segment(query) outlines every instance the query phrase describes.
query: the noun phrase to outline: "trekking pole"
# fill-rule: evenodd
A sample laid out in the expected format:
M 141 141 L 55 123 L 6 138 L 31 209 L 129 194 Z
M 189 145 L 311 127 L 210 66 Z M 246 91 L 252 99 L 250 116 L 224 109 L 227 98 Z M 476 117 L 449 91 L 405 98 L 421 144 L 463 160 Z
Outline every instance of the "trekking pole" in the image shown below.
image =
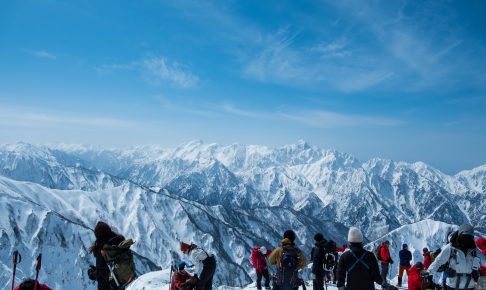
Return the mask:
M 39 272 L 41 268 L 41 264 L 42 254 L 39 254 L 37 258 L 36 271 L 36 276 L 35 280 L 34 289 L 36 290 L 38 285 L 38 278 Z
M 17 250 L 16 249 L 13 253 L 13 269 L 12 286 L 12 290 L 14 289 L 15 280 L 15 276 L 17 263 L 20 263 L 21 261 L 21 256 Z

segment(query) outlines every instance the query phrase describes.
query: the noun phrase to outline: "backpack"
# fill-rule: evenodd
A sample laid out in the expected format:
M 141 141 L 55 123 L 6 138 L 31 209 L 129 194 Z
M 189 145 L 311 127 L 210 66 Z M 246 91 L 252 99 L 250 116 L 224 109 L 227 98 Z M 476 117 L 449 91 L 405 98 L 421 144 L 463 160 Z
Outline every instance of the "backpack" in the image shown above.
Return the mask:
M 133 259 L 133 254 L 130 248 L 135 242 L 131 239 L 122 241 L 119 245 L 112 245 L 106 244 L 102 247 L 105 253 L 104 257 L 110 271 L 110 275 L 109 279 L 114 282 L 114 286 L 115 284 L 118 289 L 123 289 L 131 282 L 136 278 L 136 272 L 135 265 Z
M 381 256 L 381 249 L 383 245 L 379 245 L 376 249 L 375 247 L 374 253 L 378 261 L 383 261 L 383 258 Z
M 280 290 L 288 290 L 293 289 L 297 285 L 298 275 L 297 276 L 299 265 L 299 259 L 298 255 L 300 251 L 297 248 L 287 249 L 284 248 L 282 254 L 280 258 L 280 264 L 278 270 L 276 283 Z
M 441 253 L 441 248 L 438 248 L 438 249 L 433 252 L 432 252 L 430 256 L 431 256 L 431 262 L 433 262 L 437 256 Z
M 336 257 L 334 253 L 333 252 L 329 252 L 325 254 L 324 261 L 324 270 L 327 271 L 331 271 L 335 268 L 336 264 Z

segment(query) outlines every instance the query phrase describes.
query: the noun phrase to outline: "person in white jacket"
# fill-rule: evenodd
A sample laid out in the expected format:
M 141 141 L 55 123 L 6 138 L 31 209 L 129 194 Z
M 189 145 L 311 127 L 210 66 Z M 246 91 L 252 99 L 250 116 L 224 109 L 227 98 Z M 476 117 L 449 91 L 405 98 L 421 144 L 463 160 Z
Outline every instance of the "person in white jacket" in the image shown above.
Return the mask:
M 180 247 L 181 251 L 188 256 L 194 266 L 195 290 L 212 290 L 212 282 L 213 278 L 216 268 L 216 260 L 213 254 L 209 254 L 204 250 L 196 245 L 187 243 L 181 242 Z
M 435 259 L 433 263 L 429 266 L 428 271 L 433 274 L 438 272 L 439 268 L 444 268 L 444 265 L 448 264 L 448 266 L 443 269 L 447 275 L 446 286 L 447 284 L 447 290 L 461 290 L 470 289 L 472 290 L 476 288 L 477 278 L 479 275 L 478 269 L 480 264 L 486 265 L 486 258 L 481 251 L 477 249 L 474 238 L 474 228 L 470 225 L 467 224 L 460 226 L 456 233 L 454 233 L 447 245 L 443 247 L 441 252 Z

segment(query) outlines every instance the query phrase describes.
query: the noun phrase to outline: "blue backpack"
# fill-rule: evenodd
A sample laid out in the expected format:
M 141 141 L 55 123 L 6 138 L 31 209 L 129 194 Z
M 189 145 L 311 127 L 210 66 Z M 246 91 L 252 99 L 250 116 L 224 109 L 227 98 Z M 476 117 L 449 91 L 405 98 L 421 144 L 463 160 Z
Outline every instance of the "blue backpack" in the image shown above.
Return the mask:
M 294 248 L 290 249 L 284 249 L 280 259 L 280 264 L 278 268 L 277 277 L 277 285 L 280 290 L 290 290 L 294 289 L 297 284 L 299 263 L 298 255 L 300 251 Z

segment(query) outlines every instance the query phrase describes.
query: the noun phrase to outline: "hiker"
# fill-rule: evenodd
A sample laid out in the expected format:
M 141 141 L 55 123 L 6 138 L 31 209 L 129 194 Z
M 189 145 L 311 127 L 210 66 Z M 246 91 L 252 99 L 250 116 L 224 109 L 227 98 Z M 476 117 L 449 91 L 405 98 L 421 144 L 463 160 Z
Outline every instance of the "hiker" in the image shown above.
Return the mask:
M 349 248 L 340 256 L 337 268 L 337 286 L 339 290 L 375 290 L 375 282 L 379 284 L 383 287 L 388 287 L 385 279 L 384 281 L 380 275 L 377 261 L 375 256 L 372 252 L 366 251 L 363 247 L 363 236 L 360 230 L 355 227 L 350 227 L 348 235 Z
M 326 251 L 325 248 L 327 241 L 321 233 L 317 233 L 314 237 L 315 244 L 311 251 L 311 259 L 313 263 L 311 271 L 314 276 L 313 283 L 313 290 L 324 290 L 324 260 Z
M 301 279 L 298 276 L 298 270 L 306 268 L 307 262 L 302 252 L 295 245 L 296 234 L 291 230 L 287 230 L 284 234 L 281 242 L 281 246 L 272 251 L 269 257 L 269 263 L 272 265 L 277 265 L 276 281 L 274 283 L 274 290 L 292 290 L 298 288 Z
M 36 282 L 37 281 L 30 279 L 26 279 L 28 280 L 24 280 L 21 284 L 17 286 L 14 290 L 34 290 L 34 289 Z M 46 285 L 38 282 L 37 282 L 37 290 L 53 290 Z
M 93 280 L 97 281 L 98 290 L 107 290 L 112 289 L 112 284 L 110 284 L 110 278 L 111 274 L 106 261 L 104 257 L 104 250 L 103 248 L 105 244 L 110 245 L 118 245 L 126 239 L 123 236 L 113 231 L 112 230 L 109 225 L 101 221 L 98 221 L 95 227 L 94 232 L 96 239 L 94 243 L 91 247 L 89 251 L 93 254 L 96 260 L 96 267 L 92 266 L 88 269 L 88 277 Z
M 170 290 L 180 290 L 187 289 L 190 283 L 186 284 L 186 280 L 187 281 L 193 278 L 192 277 L 185 269 L 186 263 L 182 261 L 177 264 L 176 269 L 178 271 L 175 271 L 172 277 Z
M 432 259 L 431 254 L 427 247 L 424 247 L 423 250 L 423 254 L 424 260 L 423 265 L 425 270 L 427 270 L 431 263 L 432 263 Z
M 180 249 L 184 254 L 188 255 L 191 261 L 194 266 L 194 277 L 188 281 L 188 285 L 189 284 L 195 285 L 195 290 L 212 290 L 212 283 L 216 268 L 216 260 L 213 254 L 210 254 L 201 248 L 194 244 L 188 244 L 184 242 L 180 242 Z
M 331 273 L 332 275 L 332 283 L 336 285 L 337 269 L 337 263 L 339 256 L 337 250 L 336 244 L 333 240 L 329 240 L 326 246 L 325 245 L 326 253 L 324 259 L 324 269 L 326 272 L 326 280 L 328 283 L 331 282 Z
M 428 275 L 424 268 L 424 264 L 422 262 L 418 262 L 410 268 L 407 275 L 408 277 L 408 290 L 434 290 L 435 288 L 431 275 Z
M 267 249 L 263 245 L 258 247 L 254 247 L 252 251 L 251 260 L 253 266 L 257 275 L 257 290 L 261 290 L 262 288 L 261 282 L 263 277 L 265 278 L 265 288 L 270 290 L 270 277 L 267 264 L 267 258 L 271 253 L 271 251 Z
M 481 237 L 476 240 L 477 249 L 478 248 L 482 253 L 482 254 L 486 256 L 486 238 L 482 237 Z M 482 265 L 480 267 L 480 276 L 486 276 L 486 267 Z
M 388 240 L 384 242 L 383 242 L 379 249 L 379 258 L 381 265 L 381 276 L 383 280 L 383 281 L 387 281 L 387 277 L 389 270 L 389 265 L 394 263 L 393 259 L 392 259 L 390 254 L 389 249 L 390 242 Z
M 429 272 L 433 274 L 439 271 L 439 267 L 447 274 L 446 283 L 445 283 L 448 290 L 469 289 L 475 289 L 479 276 L 479 268 L 480 264 L 486 265 L 486 258 L 481 251 L 478 250 L 474 239 L 474 229 L 470 224 L 465 224 L 460 226 L 456 232 L 452 235 L 448 244 L 443 247 L 441 252 L 432 263 L 428 269 Z
M 408 270 L 409 270 L 411 266 L 412 254 L 408 249 L 408 245 L 407 244 L 403 244 L 402 246 L 402 250 L 399 251 L 399 262 L 398 283 L 398 287 L 402 286 L 403 273 L 404 271 L 408 274 Z

